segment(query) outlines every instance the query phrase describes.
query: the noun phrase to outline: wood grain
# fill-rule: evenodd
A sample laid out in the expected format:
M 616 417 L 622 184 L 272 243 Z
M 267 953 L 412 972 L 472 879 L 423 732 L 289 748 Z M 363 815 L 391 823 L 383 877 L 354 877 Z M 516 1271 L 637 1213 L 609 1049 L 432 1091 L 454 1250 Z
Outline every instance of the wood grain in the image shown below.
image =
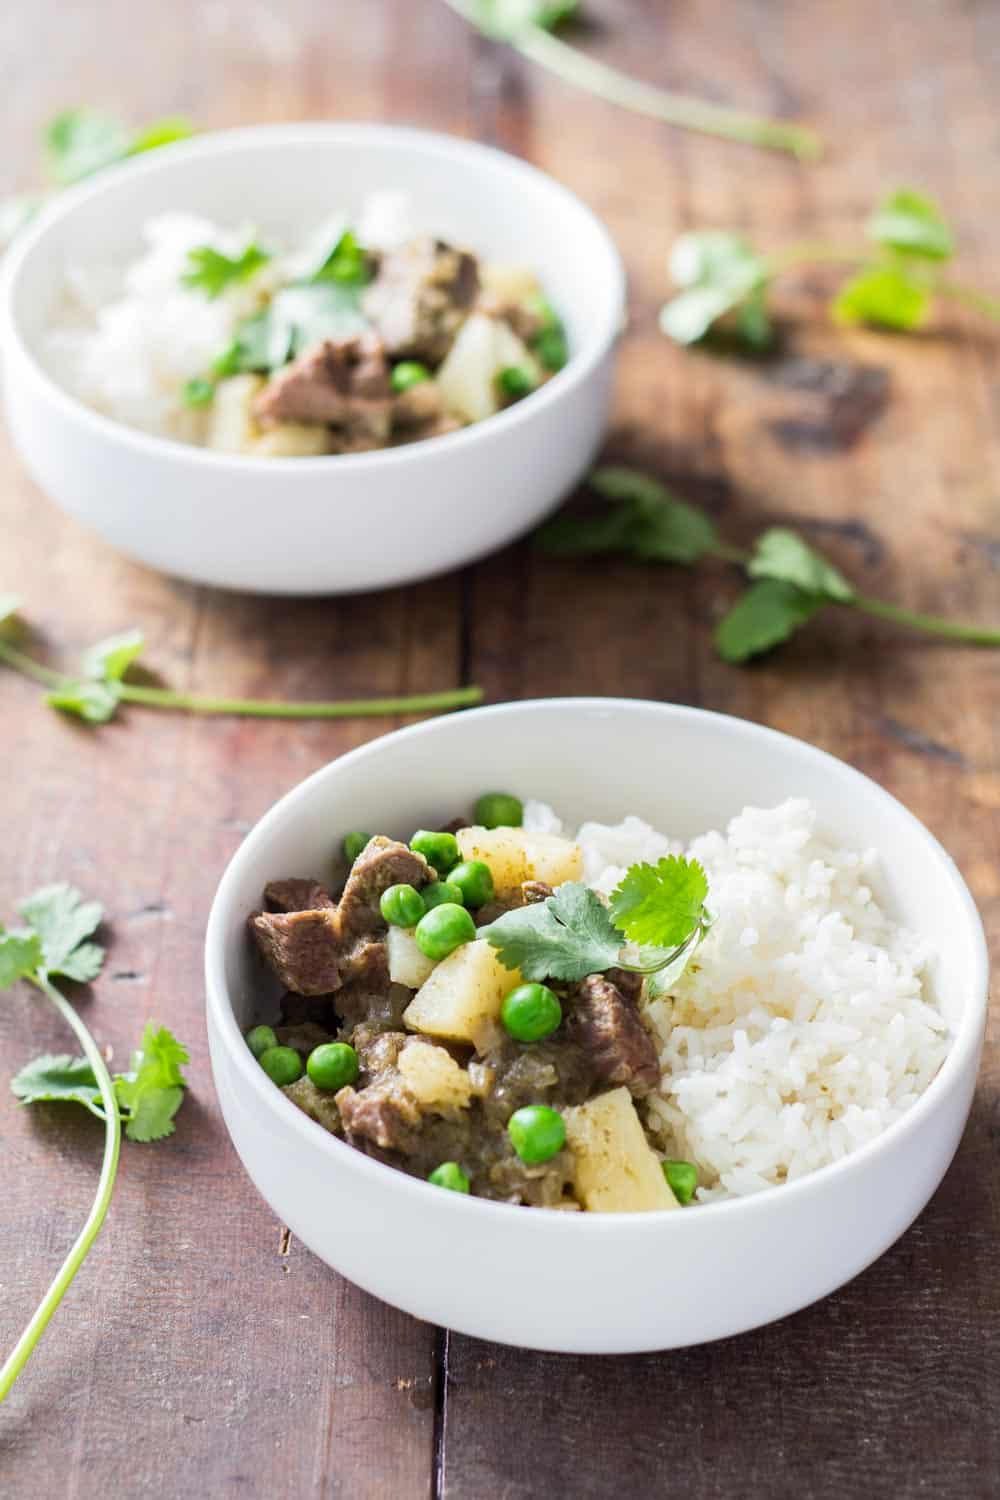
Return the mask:
M 170 1143 L 128 1148 L 110 1220 L 89 1262 L 0 1418 L 0 1491 L 33 1498 L 114 1490 L 131 1498 L 200 1495 L 529 1497 L 682 1494 L 693 1499 L 995 1496 L 1000 1449 L 999 1055 L 993 1024 L 972 1123 L 942 1191 L 901 1243 L 847 1289 L 776 1327 L 702 1349 L 622 1360 L 546 1357 L 442 1335 L 369 1299 L 284 1238 L 235 1161 L 211 1093 L 202 1015 L 201 941 L 214 883 L 245 831 L 281 790 L 391 723 L 281 725 L 139 714 L 92 733 L 44 710 L 32 685 L 0 675 L 0 739 L 5 753 L 2 909 L 43 880 L 69 878 L 103 899 L 112 917 L 110 963 L 83 1006 L 99 1037 L 123 1057 L 149 1015 L 168 1021 L 192 1047 L 192 1092 Z M 824 279 L 803 276 L 780 293 L 789 333 L 781 357 L 761 367 L 674 350 L 655 331 L 670 241 L 687 226 L 736 227 L 771 248 L 793 237 L 853 239 L 872 200 L 901 180 L 939 194 L 960 231 L 962 272 L 995 292 L 1000 186 L 994 164 L 999 11 L 985 0 L 763 5 L 757 0 L 590 0 L 586 45 L 639 76 L 814 122 L 832 145 L 819 169 L 679 134 L 586 99 L 476 37 L 437 0 L 286 1 L 186 0 L 137 16 L 126 0 L 37 1 L 0 21 L 8 148 L 0 191 L 30 184 L 39 125 L 65 104 L 87 100 L 140 118 L 186 110 L 206 126 L 270 119 L 342 117 L 406 121 L 477 136 L 529 157 L 576 189 L 608 221 L 630 269 L 631 307 L 609 454 L 652 467 L 741 541 L 779 518 L 803 527 L 871 594 L 984 620 L 1000 618 L 1000 410 L 996 337 L 957 315 L 912 339 L 833 331 L 823 319 Z M 1000 656 L 926 644 L 848 614 L 825 616 L 769 662 L 738 672 L 713 658 L 709 629 L 738 586 L 728 570 L 551 563 L 522 543 L 458 576 L 356 600 L 297 603 L 229 596 L 170 582 L 122 561 L 60 516 L 0 449 L 1 584 L 18 586 L 45 650 L 61 660 L 107 631 L 141 623 L 151 664 L 176 686 L 287 696 L 353 695 L 481 682 L 490 698 L 603 691 L 701 704 L 772 724 L 832 749 L 892 789 L 943 839 L 970 880 L 995 947 L 1000 923 Z M 0 1347 L 14 1339 L 86 1210 L 100 1149 L 93 1122 L 53 1110 L 20 1111 L 0 1092 L 4 1213 L 0 1227 Z M 7 1069 L 68 1041 L 39 1000 L 18 991 L 0 1006 L 0 1052 Z M 855 404 L 829 396 L 846 377 Z

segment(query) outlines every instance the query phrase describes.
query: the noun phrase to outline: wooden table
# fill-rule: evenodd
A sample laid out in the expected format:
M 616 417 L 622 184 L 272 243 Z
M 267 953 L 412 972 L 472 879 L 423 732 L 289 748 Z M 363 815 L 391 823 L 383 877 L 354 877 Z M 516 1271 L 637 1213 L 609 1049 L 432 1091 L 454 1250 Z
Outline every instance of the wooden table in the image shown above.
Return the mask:
M 39 883 L 68 878 L 103 900 L 111 916 L 109 965 L 81 1008 L 121 1060 L 150 1015 L 166 1020 L 192 1047 L 191 1090 L 172 1141 L 127 1148 L 110 1222 L 0 1419 L 0 1491 L 27 1500 L 56 1495 L 447 1497 L 678 1495 L 689 1497 L 968 1497 L 1000 1494 L 1000 1192 L 997 1185 L 1000 1055 L 992 1033 L 971 1124 L 945 1186 L 900 1244 L 845 1290 L 776 1327 L 707 1348 L 633 1358 L 544 1357 L 449 1335 L 394 1311 L 345 1283 L 284 1234 L 241 1171 L 219 1118 L 209 1074 L 202 1014 L 201 950 L 206 914 L 220 871 L 253 821 L 295 781 L 393 722 L 291 725 L 135 713 L 95 732 L 44 709 L 33 685 L 0 674 L 5 813 L 0 911 Z M 436 0 L 212 0 L 137 9 L 125 0 L 35 0 L 4 20 L 1 72 L 7 106 L 5 188 L 30 183 L 38 128 L 58 107 L 84 100 L 143 118 L 183 110 L 205 126 L 327 116 L 413 122 L 497 142 L 564 179 L 607 220 L 627 259 L 633 298 L 609 454 L 650 466 L 742 538 L 777 518 L 802 526 L 870 591 L 916 607 L 1000 620 L 1000 335 L 957 316 L 912 339 L 832 331 L 822 313 L 822 284 L 804 279 L 781 295 L 792 326 L 787 355 L 763 371 L 671 348 L 655 330 L 669 243 L 685 226 L 737 226 L 772 247 L 796 237 L 853 237 L 874 198 L 902 180 L 939 194 L 959 229 L 967 279 L 999 292 L 1000 181 L 995 158 L 1000 9 L 985 0 L 848 0 L 768 6 L 749 0 L 591 0 L 588 46 L 639 75 L 816 123 L 831 145 L 819 168 L 670 131 L 589 100 L 476 37 Z M 149 660 L 173 685 L 238 694 L 349 696 L 481 683 L 491 701 L 561 692 L 619 693 L 708 706 L 774 725 L 831 749 L 891 788 L 947 843 L 971 883 L 993 935 L 1000 926 L 1000 655 L 932 646 L 846 614 L 817 623 L 781 654 L 748 671 L 723 666 L 710 651 L 710 625 L 737 586 L 726 570 L 545 563 L 523 543 L 454 577 L 361 599 L 292 603 L 192 589 L 126 563 L 59 515 L 3 450 L 1 585 L 16 586 L 52 660 L 129 624 L 146 630 Z M 53 1106 L 22 1113 L 0 1089 L 4 1213 L 0 1222 L 0 1347 L 11 1344 L 84 1216 L 97 1170 L 100 1130 L 87 1116 Z M 70 1041 L 43 1001 L 19 989 L 0 1003 L 3 1068 Z M 859 410 L 801 384 L 802 359 L 836 362 L 862 393 Z

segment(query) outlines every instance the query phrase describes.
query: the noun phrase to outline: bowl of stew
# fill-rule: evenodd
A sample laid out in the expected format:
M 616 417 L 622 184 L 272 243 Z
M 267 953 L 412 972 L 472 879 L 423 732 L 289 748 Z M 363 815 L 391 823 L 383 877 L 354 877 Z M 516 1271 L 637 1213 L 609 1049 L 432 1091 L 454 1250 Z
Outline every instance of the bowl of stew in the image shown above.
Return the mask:
M 569 491 L 591 462 L 605 430 L 625 293 L 622 264 L 605 228 L 572 192 L 527 163 L 475 143 L 411 129 L 370 125 L 308 124 L 216 132 L 125 163 L 62 194 L 18 240 L 5 261 L 0 324 L 7 410 L 14 443 L 32 476 L 57 504 L 127 554 L 176 576 L 226 587 L 289 594 L 345 593 L 405 582 L 458 566 L 527 530 Z
M 214 1077 L 226 1124 L 249 1176 L 283 1222 L 326 1263 L 393 1306 L 468 1334 L 546 1350 L 613 1353 L 676 1347 L 730 1335 L 786 1315 L 844 1284 L 885 1250 L 923 1208 L 949 1164 L 970 1108 L 985 1021 L 987 965 L 981 922 L 958 870 L 924 826 L 875 783 L 818 749 L 756 725 L 695 709 L 626 700 L 562 699 L 485 708 L 396 732 L 344 756 L 289 792 L 252 830 L 221 880 L 206 934 L 208 1025 Z

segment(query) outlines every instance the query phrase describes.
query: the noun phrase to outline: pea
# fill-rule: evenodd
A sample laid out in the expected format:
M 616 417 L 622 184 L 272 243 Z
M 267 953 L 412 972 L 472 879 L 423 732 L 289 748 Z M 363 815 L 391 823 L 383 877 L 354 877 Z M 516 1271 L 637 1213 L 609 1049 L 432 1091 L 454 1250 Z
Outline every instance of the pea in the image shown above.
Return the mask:
M 565 1126 L 561 1115 L 555 1110 L 546 1106 L 524 1106 L 513 1113 L 507 1125 L 508 1135 L 519 1158 L 527 1165 L 540 1164 L 552 1158 L 564 1147 L 566 1138 Z
M 523 806 L 520 800 L 509 794 L 496 792 L 484 794 L 478 799 L 475 808 L 475 820 L 478 825 L 486 828 L 509 827 L 521 827 L 523 822 Z
M 370 840 L 371 835 L 361 832 L 350 832 L 343 837 L 343 852 L 349 863 L 353 864 Z
M 497 379 L 500 390 L 506 395 L 514 399 L 519 399 L 531 393 L 535 388 L 535 383 L 529 371 L 521 366 L 507 366 L 500 371 Z
M 246 1035 L 246 1042 L 253 1056 L 259 1060 L 264 1052 L 279 1045 L 277 1036 L 273 1028 L 267 1025 L 256 1025 Z
M 425 909 L 430 910 L 445 903 L 461 905 L 465 904 L 462 891 L 458 884 L 452 882 L 451 877 L 446 881 L 433 882 L 423 888 L 421 893 L 424 903 Z
M 412 928 L 418 924 L 425 913 L 424 897 L 410 884 L 397 884 L 386 888 L 380 899 L 380 911 L 387 924 L 404 928 Z
M 468 1194 L 470 1190 L 470 1180 L 457 1162 L 449 1161 L 441 1164 L 428 1175 L 428 1182 L 436 1186 L 460 1193 Z
M 309 1077 L 318 1088 L 331 1093 L 355 1081 L 359 1072 L 359 1061 L 355 1049 L 347 1043 L 335 1042 L 322 1044 L 313 1049 L 308 1058 L 306 1068 Z
M 475 937 L 476 929 L 472 918 L 464 906 L 452 903 L 446 903 L 434 908 L 421 918 L 415 929 L 415 936 L 418 947 L 428 957 L 435 960 L 444 959 L 457 948 Z
M 434 868 L 440 876 L 444 876 L 459 860 L 460 855 L 457 842 L 453 834 L 423 830 L 417 830 L 410 842 L 411 849 L 421 854 Z
M 194 378 L 189 380 L 183 385 L 181 394 L 183 403 L 190 408 L 200 408 L 209 405 L 214 398 L 215 387 L 213 382 L 202 378 Z
M 283 1087 L 294 1083 L 302 1076 L 303 1068 L 299 1053 L 293 1048 L 281 1045 L 268 1048 L 260 1055 L 258 1060 L 262 1068 L 276 1085 Z
M 474 909 L 482 906 L 493 898 L 495 893 L 492 875 L 488 865 L 481 861 L 474 860 L 460 863 L 449 872 L 448 883 L 459 890 L 459 898 L 465 906 Z
M 431 373 L 427 366 L 417 361 L 402 361 L 393 368 L 390 379 L 391 389 L 397 393 L 402 393 L 416 385 L 423 383 L 431 378 Z
M 698 1184 L 697 1168 L 690 1162 L 667 1160 L 662 1163 L 662 1169 L 668 1185 L 681 1205 L 686 1205 L 692 1201 Z
M 566 337 L 561 328 L 553 327 L 542 331 L 534 343 L 534 349 L 541 363 L 550 371 L 557 371 L 563 368 L 569 359 Z
M 562 1010 L 559 1000 L 553 991 L 544 984 L 532 982 L 515 987 L 505 998 L 501 1008 L 501 1021 L 508 1034 L 518 1041 L 527 1043 L 537 1041 L 552 1034 L 562 1022 Z

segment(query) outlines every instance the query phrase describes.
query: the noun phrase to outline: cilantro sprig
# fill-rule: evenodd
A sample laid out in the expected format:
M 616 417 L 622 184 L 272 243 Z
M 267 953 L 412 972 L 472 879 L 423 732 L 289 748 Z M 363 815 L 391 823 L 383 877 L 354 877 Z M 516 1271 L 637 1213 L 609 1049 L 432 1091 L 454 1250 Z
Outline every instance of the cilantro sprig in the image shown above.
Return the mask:
M 571 512 L 557 517 L 536 532 L 536 543 L 543 552 L 559 557 L 615 554 L 688 566 L 706 558 L 734 564 L 745 571 L 751 585 L 718 624 L 713 638 L 719 655 L 730 664 L 741 664 L 780 645 L 828 606 L 848 607 L 906 629 L 959 643 L 1000 648 L 1000 630 L 915 611 L 862 594 L 838 569 L 799 535 L 787 527 L 768 527 L 748 552 L 723 542 L 713 521 L 701 511 L 669 492 L 661 483 L 650 476 L 622 465 L 596 469 L 588 479 L 589 488 L 611 503 L 603 509 L 580 515 Z
M 483 692 L 478 685 L 440 692 L 354 700 L 288 702 L 277 700 L 241 699 L 183 693 L 134 681 L 129 676 L 144 647 L 144 636 L 136 629 L 110 636 L 83 653 L 78 674 L 63 674 L 32 658 L 16 644 L 19 600 L 13 595 L 0 595 L 0 662 L 45 687 L 48 705 L 95 725 L 109 722 L 123 705 L 205 714 L 282 719 L 321 719 L 445 712 L 481 703 Z
M 43 1056 L 26 1065 L 12 1081 L 12 1090 L 24 1104 L 53 1099 L 80 1103 L 104 1121 L 105 1137 L 102 1164 L 94 1202 L 79 1234 L 45 1296 L 0 1371 L 0 1403 L 6 1398 L 98 1235 L 109 1206 L 116 1177 L 124 1119 L 126 1137 L 139 1143 L 157 1140 L 173 1132 L 173 1119 L 182 1101 L 184 1085 L 181 1065 L 189 1060 L 186 1052 L 166 1028 L 145 1027 L 141 1048 L 132 1057 L 129 1070 L 113 1078 L 92 1034 L 53 980 L 57 978 L 86 983 L 99 976 L 106 950 L 92 939 L 104 916 L 100 903 L 85 900 L 76 888 L 61 882 L 40 889 L 19 904 L 18 913 L 22 924 L 8 931 L 0 924 L 0 991 L 22 980 L 35 985 L 51 1002 L 79 1041 L 83 1056 Z
M 271 255 L 253 239 L 238 255 L 229 256 L 209 245 L 195 246 L 188 253 L 188 268 L 180 278 L 187 287 L 202 292 L 210 300 L 214 300 L 230 287 L 245 282 L 271 260 Z
M 816 159 L 823 150 L 818 136 L 808 128 L 748 114 L 725 106 L 644 83 L 576 49 L 554 33 L 581 12 L 580 0 L 445 0 L 450 7 L 485 36 L 508 45 L 564 81 L 627 110 L 684 129 L 762 148 L 788 153 L 804 160 Z
M 527 980 L 553 980 L 571 983 L 615 967 L 650 976 L 669 969 L 675 979 L 712 923 L 706 907 L 709 883 L 699 862 L 674 856 L 653 864 L 633 864 L 606 906 L 595 892 L 580 882 L 566 882 L 547 900 L 511 911 L 480 929 L 479 935 L 496 948 L 501 962 L 508 968 L 519 970 Z M 629 957 L 627 944 L 639 946 L 639 957 Z
M 958 300 L 991 318 L 1000 318 L 1000 300 L 949 280 L 944 270 L 954 253 L 955 238 L 938 205 L 924 193 L 904 187 L 891 191 L 874 210 L 865 227 L 868 247 L 848 248 L 807 243 L 770 255 L 755 250 L 743 236 L 718 229 L 684 234 L 674 243 L 669 264 L 670 274 L 679 291 L 661 310 L 660 327 L 666 335 L 681 345 L 695 344 L 714 332 L 724 334 L 754 353 L 765 350 L 774 343 L 774 327 L 767 303 L 775 282 L 786 273 L 808 267 L 840 264 L 851 272 L 830 303 L 833 318 L 843 324 L 862 324 L 900 332 L 920 328 L 927 322 L 936 297 Z

